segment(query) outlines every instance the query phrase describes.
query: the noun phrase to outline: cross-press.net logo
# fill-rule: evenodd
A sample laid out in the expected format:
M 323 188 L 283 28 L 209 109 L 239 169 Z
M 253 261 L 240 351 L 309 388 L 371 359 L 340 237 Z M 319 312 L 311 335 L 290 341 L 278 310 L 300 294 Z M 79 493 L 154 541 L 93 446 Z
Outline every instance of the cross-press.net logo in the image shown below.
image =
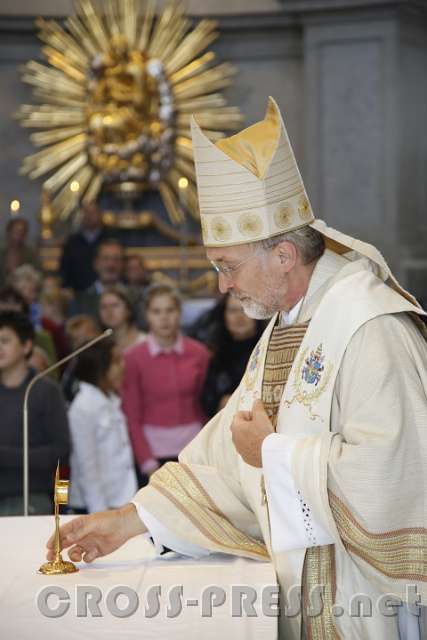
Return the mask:
M 61 618 L 67 615 L 73 615 L 80 618 L 100 618 L 108 615 L 119 618 L 126 618 L 137 614 L 147 618 L 154 618 L 160 615 L 172 618 L 180 616 L 186 609 L 197 608 L 201 617 L 213 617 L 216 611 L 228 607 L 229 615 L 233 617 L 276 617 L 280 614 L 291 618 L 301 614 L 302 592 L 300 584 L 291 587 L 283 599 L 278 585 L 266 585 L 258 589 L 250 585 L 231 585 L 227 588 L 217 585 L 204 586 L 196 598 L 187 594 L 184 585 L 174 585 L 165 590 L 160 584 L 150 586 L 142 595 L 127 585 L 116 585 L 104 592 L 98 585 L 76 585 L 71 591 L 57 585 L 47 585 L 36 594 L 36 605 L 41 615 L 50 618 Z M 403 606 L 408 615 L 419 616 L 421 612 L 421 601 L 416 585 L 406 585 L 406 594 L 405 601 L 391 593 L 382 594 L 374 600 L 366 594 L 354 593 L 345 607 L 342 603 L 335 603 L 332 608 L 332 615 L 337 618 L 347 615 L 353 617 L 371 617 L 377 613 L 385 617 L 397 617 Z M 316 585 L 310 590 L 306 615 L 313 617 L 323 614 L 325 585 Z

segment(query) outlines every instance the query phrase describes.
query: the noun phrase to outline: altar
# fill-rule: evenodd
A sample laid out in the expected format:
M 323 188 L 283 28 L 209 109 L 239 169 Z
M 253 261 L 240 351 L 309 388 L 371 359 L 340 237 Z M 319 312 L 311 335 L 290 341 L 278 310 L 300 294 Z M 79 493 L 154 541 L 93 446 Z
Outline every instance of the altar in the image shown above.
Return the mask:
M 45 559 L 45 544 L 54 527 L 54 519 L 50 516 L 1 518 L 1 526 L 0 637 L 5 640 L 83 640 L 111 639 L 180 640 L 201 637 L 205 640 L 249 640 L 254 639 L 273 640 L 277 638 L 277 617 L 274 604 L 277 600 L 277 584 L 273 566 L 269 563 L 217 554 L 196 561 L 171 552 L 157 559 L 152 545 L 142 536 L 135 537 L 115 552 L 90 564 L 78 563 L 78 573 L 61 576 L 47 576 L 36 573 Z M 71 517 L 61 517 L 62 524 Z

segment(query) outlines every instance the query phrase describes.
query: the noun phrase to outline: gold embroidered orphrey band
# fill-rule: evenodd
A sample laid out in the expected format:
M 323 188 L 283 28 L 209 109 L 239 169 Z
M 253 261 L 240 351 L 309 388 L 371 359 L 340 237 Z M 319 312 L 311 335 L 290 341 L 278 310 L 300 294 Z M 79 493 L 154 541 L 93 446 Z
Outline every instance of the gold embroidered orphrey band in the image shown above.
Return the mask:
M 304 637 L 308 640 L 339 640 L 339 636 L 333 623 L 332 612 L 332 607 L 335 597 L 335 565 L 334 544 L 309 548 L 306 553 L 302 578 L 303 606 L 302 618 Z M 277 417 L 282 395 L 292 367 L 309 325 L 309 321 L 301 324 L 287 327 L 274 326 L 270 339 L 265 360 L 262 394 L 263 404 L 276 430 Z M 309 597 L 311 589 L 319 585 L 324 585 L 322 613 L 314 617 L 308 617 Z
M 262 388 L 262 400 L 266 411 L 273 425 L 274 429 L 276 429 L 278 411 L 285 386 L 287 382 L 295 358 L 306 333 L 309 322 L 298 324 L 287 327 L 281 327 L 276 325 L 273 329 L 267 350 L 264 368 Z
M 348 551 L 353 553 L 385 575 L 394 579 L 403 579 L 427 582 L 427 528 L 407 528 L 379 533 L 372 533 L 368 531 L 357 521 L 349 510 L 339 498 L 329 491 L 329 501 L 336 525 L 344 545 Z
M 302 583 L 303 605 L 303 637 L 307 640 L 341 640 L 333 621 L 332 607 L 334 603 L 336 590 L 335 555 L 335 545 L 323 545 L 307 549 L 304 563 Z M 321 614 L 310 616 L 310 606 L 309 597 L 312 589 L 321 585 L 325 587 L 322 595 L 323 603 Z
M 220 510 L 187 465 L 181 463 L 169 462 L 159 469 L 151 480 L 151 485 L 174 504 L 195 526 L 200 532 L 216 546 L 218 550 L 223 552 L 238 551 L 263 559 L 270 559 L 265 544 L 249 536 L 234 526 Z

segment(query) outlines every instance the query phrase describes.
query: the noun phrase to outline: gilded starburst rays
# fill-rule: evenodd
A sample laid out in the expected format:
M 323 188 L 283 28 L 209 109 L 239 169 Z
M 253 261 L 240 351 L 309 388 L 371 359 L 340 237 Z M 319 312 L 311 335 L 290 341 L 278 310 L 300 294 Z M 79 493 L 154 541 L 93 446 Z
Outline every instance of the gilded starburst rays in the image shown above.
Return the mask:
M 199 218 L 189 124 L 192 112 L 213 140 L 221 137 L 224 131 L 237 128 L 242 119 L 239 108 L 228 106 L 222 92 L 232 81 L 235 70 L 229 63 L 215 64 L 215 53 L 206 50 L 218 36 L 215 21 L 204 19 L 193 27 L 180 4 L 170 3 L 157 16 L 155 2 L 150 0 L 141 7 L 138 0 L 76 0 L 75 14 L 67 19 L 63 27 L 54 21 L 38 20 L 39 37 L 45 45 L 41 50 L 48 64 L 29 61 L 23 69 L 22 80 L 33 86 L 33 94 L 39 104 L 22 106 L 16 115 L 23 127 L 38 130 L 31 134 L 31 141 L 41 150 L 25 158 L 21 171 L 32 179 L 49 174 L 43 185 L 55 215 L 64 220 L 71 216 L 79 204 L 95 200 L 102 188 L 107 188 L 131 199 L 147 189 L 158 189 L 173 224 L 182 224 L 187 212 L 195 218 Z

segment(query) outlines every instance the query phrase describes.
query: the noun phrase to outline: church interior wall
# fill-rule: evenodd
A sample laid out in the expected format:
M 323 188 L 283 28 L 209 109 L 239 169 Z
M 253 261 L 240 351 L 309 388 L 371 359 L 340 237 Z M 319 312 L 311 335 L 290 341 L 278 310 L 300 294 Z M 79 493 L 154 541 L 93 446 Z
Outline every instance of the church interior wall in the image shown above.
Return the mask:
M 424 125 L 427 102 L 427 19 L 421 3 L 416 1 L 379 3 L 353 0 L 320 0 L 212 2 L 190 2 L 188 11 L 196 17 L 215 15 L 219 21 L 220 39 L 212 46 L 220 59 L 233 63 L 239 70 L 227 95 L 229 103 L 239 105 L 248 124 L 262 117 L 268 95 L 274 95 L 283 111 L 289 132 L 316 215 L 347 233 L 369 240 L 379 247 L 402 279 L 422 297 L 427 266 L 425 251 L 427 236 L 427 130 Z M 27 131 L 21 129 L 11 116 L 21 103 L 30 101 L 30 91 L 19 80 L 19 66 L 31 59 L 40 59 L 40 47 L 33 24 L 35 14 L 64 16 L 70 9 L 71 2 L 38 1 L 31 4 L 1 0 L 0 5 L 0 132 L 3 151 L 0 157 L 0 229 L 4 227 L 10 200 L 20 198 L 22 213 L 30 219 L 32 236 L 38 233 L 34 218 L 40 203 L 40 181 L 32 182 L 19 174 L 20 161 L 32 151 Z

